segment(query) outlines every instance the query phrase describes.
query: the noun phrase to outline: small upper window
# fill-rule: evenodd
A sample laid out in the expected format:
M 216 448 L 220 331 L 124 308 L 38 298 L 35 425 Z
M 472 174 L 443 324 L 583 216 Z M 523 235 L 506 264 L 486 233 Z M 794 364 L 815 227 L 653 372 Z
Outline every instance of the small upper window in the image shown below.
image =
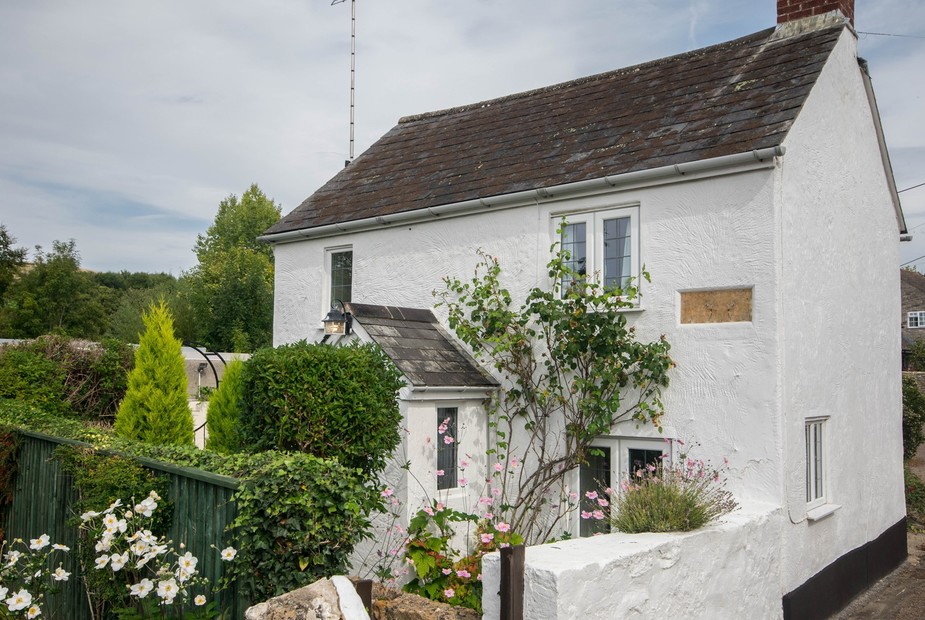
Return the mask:
M 564 296 L 574 282 L 587 276 L 609 288 L 625 288 L 631 279 L 639 274 L 639 241 L 637 215 L 638 208 L 623 208 L 613 210 L 581 214 L 566 215 L 566 224 L 561 233 L 560 241 L 562 251 L 568 255 L 565 265 L 574 272 L 575 276 L 562 280 L 562 291 Z
M 330 303 L 332 304 L 338 300 L 345 303 L 352 301 L 352 250 L 344 250 L 330 252 Z
M 925 311 L 914 311 L 907 314 L 907 328 L 925 328 Z

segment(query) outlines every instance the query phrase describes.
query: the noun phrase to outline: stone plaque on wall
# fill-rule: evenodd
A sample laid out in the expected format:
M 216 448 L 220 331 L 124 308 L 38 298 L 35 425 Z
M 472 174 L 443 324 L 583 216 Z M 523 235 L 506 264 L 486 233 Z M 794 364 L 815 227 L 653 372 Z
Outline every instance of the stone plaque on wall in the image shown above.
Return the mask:
M 752 288 L 741 288 L 739 289 L 727 289 L 681 292 L 681 324 L 738 322 L 748 322 L 752 320 Z

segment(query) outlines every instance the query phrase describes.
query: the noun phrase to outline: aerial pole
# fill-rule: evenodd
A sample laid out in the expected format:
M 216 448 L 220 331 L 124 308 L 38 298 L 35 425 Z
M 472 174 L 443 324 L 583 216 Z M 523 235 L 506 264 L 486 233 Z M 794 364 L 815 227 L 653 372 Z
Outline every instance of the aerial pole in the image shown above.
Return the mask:
M 345 162 L 345 166 L 349 165 L 354 158 L 354 139 L 355 117 L 355 69 L 356 47 L 356 0 L 351 0 L 351 53 L 350 57 L 351 61 L 350 70 L 350 108 L 349 113 L 350 117 L 349 126 L 349 159 Z M 331 6 L 347 1 L 345 0 L 332 0 Z

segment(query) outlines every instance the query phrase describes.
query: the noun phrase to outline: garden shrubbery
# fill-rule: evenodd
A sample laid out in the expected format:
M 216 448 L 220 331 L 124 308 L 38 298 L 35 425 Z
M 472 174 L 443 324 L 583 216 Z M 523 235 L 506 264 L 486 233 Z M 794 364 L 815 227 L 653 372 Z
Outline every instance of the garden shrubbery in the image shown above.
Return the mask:
M 913 458 L 920 444 L 925 440 L 925 432 L 922 431 L 925 424 L 925 396 L 921 392 L 915 379 L 909 376 L 904 376 L 902 382 L 903 412 L 902 426 L 903 432 L 903 450 L 905 459 Z
M 0 398 L 11 398 L 34 404 L 49 412 L 95 420 L 112 420 L 126 389 L 126 377 L 133 364 L 132 350 L 128 345 L 108 338 L 100 343 L 89 343 L 60 336 L 44 336 L 33 340 L 3 346 L 0 350 Z
M 148 458 L 183 467 L 190 467 L 237 478 L 241 484 L 234 496 L 238 516 L 229 529 L 239 551 L 238 559 L 228 567 L 229 574 L 238 581 L 239 592 L 254 603 L 308 584 L 321 577 L 344 572 L 354 546 L 369 534 L 369 514 L 382 508 L 382 498 L 377 487 L 365 484 L 363 472 L 343 465 L 333 458 L 322 459 L 308 454 L 272 451 L 249 454 L 222 455 L 190 446 L 155 445 L 118 437 L 112 431 L 53 416 L 22 403 L 0 400 L 0 432 L 18 428 L 38 431 L 58 437 L 94 442 L 95 450 L 64 449 L 59 455 L 73 471 L 82 470 L 77 485 L 87 506 L 119 493 L 128 494 L 150 485 L 145 491 L 156 490 L 166 499 L 167 494 L 159 481 L 139 472 L 135 457 Z
M 379 347 L 372 345 L 337 347 L 310 344 L 303 342 L 257 351 L 245 365 L 243 374 L 244 394 L 240 429 L 242 442 L 248 450 L 292 450 L 309 453 L 322 458 L 337 458 L 345 467 L 361 469 L 368 474 L 381 470 L 392 451 L 398 445 L 401 416 L 397 401 L 397 392 L 403 384 L 400 373 Z

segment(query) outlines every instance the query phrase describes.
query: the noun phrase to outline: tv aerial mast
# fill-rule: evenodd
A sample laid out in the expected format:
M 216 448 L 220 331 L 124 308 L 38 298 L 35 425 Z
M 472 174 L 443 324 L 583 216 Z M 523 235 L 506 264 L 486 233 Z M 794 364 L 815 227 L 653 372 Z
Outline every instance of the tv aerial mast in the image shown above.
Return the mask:
M 345 166 L 349 165 L 354 159 L 354 147 L 355 109 L 355 70 L 356 48 L 356 0 L 350 0 L 351 6 L 351 53 L 350 57 L 351 61 L 350 74 L 350 111 L 349 134 L 349 159 L 345 162 Z M 346 2 L 346 0 L 332 0 L 331 6 Z

